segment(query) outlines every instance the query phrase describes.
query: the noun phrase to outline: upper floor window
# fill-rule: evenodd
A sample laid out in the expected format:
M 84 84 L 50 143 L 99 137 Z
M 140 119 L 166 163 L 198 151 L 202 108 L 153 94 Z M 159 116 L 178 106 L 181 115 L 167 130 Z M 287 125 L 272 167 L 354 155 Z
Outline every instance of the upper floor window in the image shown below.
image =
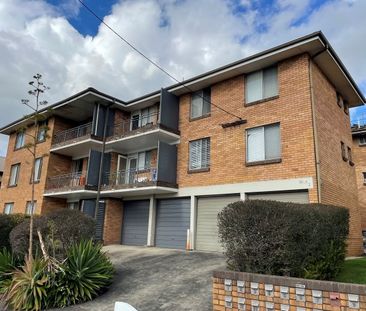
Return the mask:
M 280 128 L 280 124 L 279 123 L 275 124 L 269 125 L 253 128 L 247 130 L 247 163 L 253 162 L 271 160 L 276 160 L 281 158 L 281 151 Z
M 344 111 L 348 116 L 349 112 L 349 105 L 348 101 L 344 100 L 343 105 Z
M 42 142 L 46 140 L 47 136 L 47 124 L 48 124 L 47 120 L 39 123 L 38 127 L 37 138 L 37 142 Z
M 275 66 L 248 74 L 245 79 L 246 83 L 245 87 L 246 93 L 246 103 L 249 103 L 269 98 L 278 95 L 278 71 L 277 66 Z
M 139 152 L 138 155 L 138 169 L 140 170 L 147 169 L 151 167 L 151 163 L 152 153 L 151 151 L 147 151 L 143 152 Z
M 25 210 L 26 215 L 31 215 L 35 213 L 36 208 L 36 204 L 37 202 L 35 201 L 34 200 L 32 205 L 32 201 L 27 201 L 26 206 L 26 212 Z
M 18 181 L 20 168 L 20 164 L 15 164 L 11 166 L 10 173 L 9 182 L 9 186 L 16 186 Z
M 363 135 L 359 137 L 359 145 L 366 145 L 366 135 Z
M 34 182 L 39 182 L 41 177 L 41 172 L 42 168 L 43 158 L 41 157 L 36 159 L 35 158 L 34 167 L 34 173 L 32 175 L 31 181 Z
M 19 149 L 23 147 L 24 147 L 25 143 L 25 132 L 21 131 L 23 132 L 18 132 L 16 136 L 15 145 L 15 149 Z
M 350 165 L 353 166 L 354 164 L 352 154 L 352 149 L 349 147 L 347 147 L 348 159 Z
M 5 203 L 4 208 L 4 214 L 11 214 L 13 210 L 14 203 Z
M 157 119 L 157 108 L 155 105 L 133 112 L 131 115 L 131 130 L 134 130 L 143 126 L 156 123 Z
M 189 144 L 189 170 L 193 170 L 208 169 L 210 166 L 210 138 L 204 138 L 199 140 L 191 141 Z
M 207 88 L 202 90 L 192 93 L 191 98 L 191 104 L 190 115 L 191 119 L 198 118 L 200 117 L 209 115 L 211 111 L 211 88 Z
M 337 95 L 337 103 L 340 108 L 344 107 L 343 106 L 343 98 L 338 92 Z
M 341 141 L 341 150 L 342 158 L 344 161 L 348 161 L 347 155 L 346 146 L 344 143 L 344 142 Z

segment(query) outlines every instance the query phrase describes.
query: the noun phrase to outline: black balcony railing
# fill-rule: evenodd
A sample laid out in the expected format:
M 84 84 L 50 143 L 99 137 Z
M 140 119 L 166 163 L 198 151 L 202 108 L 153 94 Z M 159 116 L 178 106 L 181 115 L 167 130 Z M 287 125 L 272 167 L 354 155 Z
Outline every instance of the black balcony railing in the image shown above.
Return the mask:
M 136 169 L 122 170 L 110 173 L 106 173 L 104 181 L 105 185 L 104 186 L 114 187 L 115 186 L 117 187 L 130 186 L 128 185 L 135 186 L 153 183 L 157 181 L 157 168 L 144 168 L 142 169 Z
M 68 188 L 68 189 L 84 187 L 86 184 L 86 173 L 84 172 L 76 172 L 78 173 L 73 173 L 60 175 L 48 178 L 48 180 L 46 188 L 48 190 L 53 190 L 63 188 Z
M 86 136 L 91 134 L 92 128 L 92 122 L 85 124 L 69 129 L 62 131 L 59 132 L 54 135 L 53 141 L 53 145 L 63 143 L 67 141 L 74 140 L 81 137 Z

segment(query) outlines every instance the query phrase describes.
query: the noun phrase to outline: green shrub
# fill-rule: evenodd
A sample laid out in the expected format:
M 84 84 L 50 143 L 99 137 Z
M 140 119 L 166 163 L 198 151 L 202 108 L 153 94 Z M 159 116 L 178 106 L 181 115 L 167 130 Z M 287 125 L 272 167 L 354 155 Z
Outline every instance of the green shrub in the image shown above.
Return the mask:
M 93 244 L 92 240 L 81 242 L 72 246 L 67 253 L 67 259 L 62 266 L 62 272 L 58 274 L 56 281 L 57 285 L 52 293 L 55 305 L 53 307 L 64 307 L 70 305 L 87 301 L 92 299 L 97 296 L 111 284 L 114 272 L 113 265 L 107 256 L 102 250 L 102 245 L 98 244 Z
M 67 209 L 61 209 L 45 215 L 34 217 L 34 229 L 33 233 L 34 249 L 34 254 L 40 254 L 40 247 L 37 233 L 37 229 L 39 229 L 45 242 L 45 246 L 49 254 L 61 260 L 65 258 L 67 250 L 71 245 L 80 241 L 93 238 L 95 230 L 95 220 L 81 212 Z M 15 254 L 24 255 L 27 253 L 29 242 L 29 221 L 28 219 L 14 228 L 10 235 L 10 240 L 12 249 Z
M 4 248 L 4 247 L 10 250 L 10 241 L 9 236 L 12 229 L 27 218 L 28 217 L 22 214 L 13 214 L 9 215 L 5 214 L 0 214 L 0 249 Z
M 227 259 L 228 267 L 234 270 L 258 273 L 282 275 L 322 279 L 331 279 L 335 277 L 343 263 L 346 251 L 346 242 L 348 234 L 348 227 L 349 215 L 348 210 L 344 208 L 319 204 L 300 204 L 258 200 L 248 200 L 233 203 L 224 208 L 218 216 L 219 236 L 220 240 L 223 245 Z
M 45 309 L 47 305 L 47 292 L 50 287 L 50 276 L 47 270 L 47 262 L 41 259 L 37 259 L 31 260 L 27 259 L 23 267 L 14 271 L 12 279 L 5 295 L 6 304 L 15 310 L 37 311 Z
M 4 247 L 0 252 L 0 294 L 3 294 L 6 290 L 9 285 L 10 282 L 12 277 L 12 274 L 16 268 L 17 267 L 21 265 L 21 261 L 14 255 L 8 250 Z

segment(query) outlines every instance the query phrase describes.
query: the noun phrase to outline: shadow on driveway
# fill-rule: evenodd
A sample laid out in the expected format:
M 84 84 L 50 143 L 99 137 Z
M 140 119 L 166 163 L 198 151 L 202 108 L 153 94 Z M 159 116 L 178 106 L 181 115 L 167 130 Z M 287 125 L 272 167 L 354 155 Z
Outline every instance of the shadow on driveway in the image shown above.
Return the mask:
M 198 311 L 212 310 L 212 270 L 225 269 L 225 260 L 223 255 L 215 253 L 195 252 L 187 252 L 178 250 L 138 247 L 116 245 L 105 247 L 116 269 L 116 275 L 112 286 L 104 295 L 90 302 L 64 309 L 68 311 L 80 310 L 103 311 L 113 311 L 115 301 L 121 301 L 129 303 L 139 311 L 166 310 L 185 310 Z

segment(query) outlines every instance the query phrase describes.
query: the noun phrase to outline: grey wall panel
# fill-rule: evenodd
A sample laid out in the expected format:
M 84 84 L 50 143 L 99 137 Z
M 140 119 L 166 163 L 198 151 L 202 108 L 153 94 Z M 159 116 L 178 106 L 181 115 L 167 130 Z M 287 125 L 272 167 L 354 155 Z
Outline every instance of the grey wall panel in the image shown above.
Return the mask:
M 257 193 L 248 194 L 246 199 L 253 200 L 271 200 L 287 202 L 302 203 L 309 203 L 309 199 L 308 192 L 306 191 L 299 191 L 295 192 L 279 192 Z
M 94 150 L 90 150 L 89 157 L 88 165 L 87 180 L 87 185 L 92 186 L 97 186 L 98 184 L 99 167 L 100 163 L 101 156 L 101 152 Z
M 177 147 L 174 145 L 169 145 L 160 141 L 159 140 L 158 149 L 158 168 L 157 177 L 158 181 L 168 182 L 169 183 L 176 184 L 177 164 Z
M 95 236 L 96 240 L 102 240 L 103 238 L 104 223 L 105 213 L 105 202 L 101 201 L 103 202 L 100 201 L 96 219 L 96 229 Z
M 202 198 L 198 198 L 197 209 L 197 220 L 196 249 L 199 250 L 212 251 L 216 251 L 221 252 L 222 248 L 219 242 L 218 237 L 217 216 L 220 211 L 229 204 L 240 200 L 240 195 L 230 195 L 232 196 L 208 197 Z
M 159 200 L 157 203 L 156 228 L 155 243 L 157 247 L 185 249 L 187 240 L 187 231 L 190 227 L 190 198 L 180 198 L 178 199 L 169 199 Z
M 122 244 L 129 245 L 141 245 L 139 246 L 147 245 L 148 220 L 149 216 L 149 200 L 142 200 L 140 201 L 127 201 L 123 203 L 123 213 L 122 236 Z
M 88 199 L 90 200 L 82 200 L 82 212 L 93 218 L 94 218 L 95 214 L 95 212 L 96 200 L 92 199 Z
M 175 96 L 174 94 L 170 93 L 165 89 L 161 89 L 160 107 L 159 118 L 161 124 L 169 128 L 174 130 L 178 130 L 179 128 L 179 97 Z
M 115 109 L 109 109 L 108 115 L 107 126 L 107 131 L 106 136 L 112 136 L 114 131 L 115 113 Z

